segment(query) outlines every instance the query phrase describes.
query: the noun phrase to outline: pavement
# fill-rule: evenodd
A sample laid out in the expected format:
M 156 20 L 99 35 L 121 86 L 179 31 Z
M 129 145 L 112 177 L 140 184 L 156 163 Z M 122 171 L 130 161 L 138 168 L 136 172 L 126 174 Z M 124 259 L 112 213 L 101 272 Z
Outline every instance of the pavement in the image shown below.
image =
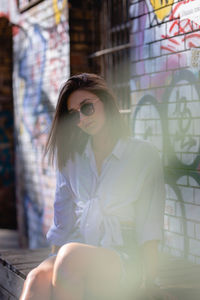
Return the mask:
M 5 249 L 15 249 L 19 248 L 19 245 L 18 234 L 17 230 L 4 229 L 0 229 L 0 250 Z

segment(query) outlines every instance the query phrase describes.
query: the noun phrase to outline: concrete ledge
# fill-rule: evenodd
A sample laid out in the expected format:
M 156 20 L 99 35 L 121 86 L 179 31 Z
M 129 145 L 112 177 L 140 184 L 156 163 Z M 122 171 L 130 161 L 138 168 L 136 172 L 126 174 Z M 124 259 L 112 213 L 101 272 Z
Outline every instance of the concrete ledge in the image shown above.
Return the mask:
M 43 249 L 45 248 L 33 250 L 25 249 L 0 250 L 0 300 L 14 300 L 18 299 L 21 293 L 24 281 L 30 270 L 37 266 L 46 258 L 50 252 L 50 249 Z M 159 273 L 161 288 L 165 292 L 170 293 L 178 298 L 177 300 L 200 300 L 200 265 L 195 265 L 180 258 L 172 257 L 165 254 L 160 254 L 160 264 Z M 127 299 L 119 299 L 123 300 Z

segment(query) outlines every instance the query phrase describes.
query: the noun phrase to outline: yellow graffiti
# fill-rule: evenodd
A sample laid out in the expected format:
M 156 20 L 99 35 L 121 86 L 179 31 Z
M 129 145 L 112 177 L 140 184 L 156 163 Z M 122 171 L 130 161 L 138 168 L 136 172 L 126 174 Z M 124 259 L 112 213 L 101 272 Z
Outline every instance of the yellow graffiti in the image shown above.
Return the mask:
M 59 24 L 61 19 L 61 16 L 63 11 L 66 6 L 67 2 L 67 0 L 63 0 L 61 4 L 59 6 L 58 3 L 59 0 L 52 0 L 53 2 L 53 7 L 55 15 L 55 18 L 56 24 Z
M 152 5 L 154 9 L 154 13 L 155 13 L 158 19 L 158 20 L 162 21 L 164 18 L 170 14 L 174 0 L 150 0 L 151 4 Z

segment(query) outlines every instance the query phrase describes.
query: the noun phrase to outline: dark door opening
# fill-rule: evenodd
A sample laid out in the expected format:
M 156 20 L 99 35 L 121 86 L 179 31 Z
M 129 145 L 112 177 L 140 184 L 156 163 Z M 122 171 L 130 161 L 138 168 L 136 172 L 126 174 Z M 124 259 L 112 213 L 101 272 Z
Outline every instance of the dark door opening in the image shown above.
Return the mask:
M 14 121 L 13 104 L 12 81 L 12 68 L 13 64 L 12 59 L 12 28 L 9 24 L 9 20 L 5 17 L 1 17 L 0 20 L 0 88 L 0 228 L 16 229 L 16 211 L 15 188 L 14 163 Z

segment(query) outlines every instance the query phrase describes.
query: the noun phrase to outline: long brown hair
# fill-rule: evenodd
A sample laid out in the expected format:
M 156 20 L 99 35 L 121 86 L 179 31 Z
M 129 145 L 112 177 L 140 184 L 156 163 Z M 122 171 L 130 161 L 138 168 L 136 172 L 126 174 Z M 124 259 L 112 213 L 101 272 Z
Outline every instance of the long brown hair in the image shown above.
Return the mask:
M 78 127 L 73 124 L 69 121 L 67 102 L 69 95 L 73 92 L 79 90 L 86 90 L 96 95 L 101 100 L 104 105 L 107 126 L 113 141 L 116 142 L 119 138 L 128 136 L 129 132 L 127 127 L 124 122 L 117 106 L 115 98 L 113 94 L 106 84 L 103 78 L 95 74 L 84 73 L 72 76 L 64 83 L 60 92 L 54 117 L 47 141 L 45 149 L 44 155 L 49 154 L 49 161 L 53 164 L 56 157 L 57 166 L 61 170 L 65 165 L 67 161 L 71 156 L 73 158 L 75 152 L 82 153 L 87 142 L 89 136 Z

